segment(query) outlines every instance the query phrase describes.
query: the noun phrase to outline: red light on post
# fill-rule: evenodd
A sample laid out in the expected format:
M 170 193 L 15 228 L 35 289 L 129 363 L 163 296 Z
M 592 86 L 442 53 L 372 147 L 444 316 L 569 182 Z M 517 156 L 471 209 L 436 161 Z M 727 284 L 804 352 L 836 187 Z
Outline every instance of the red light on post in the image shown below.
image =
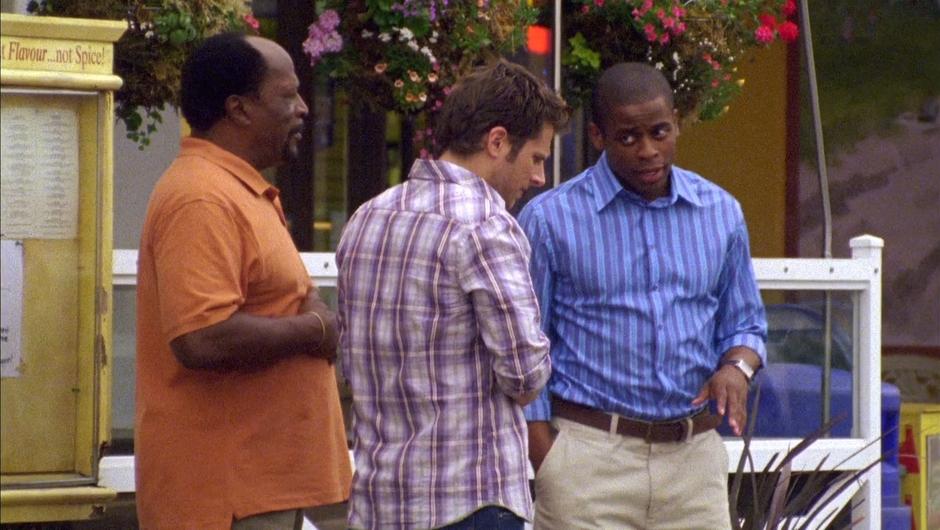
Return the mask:
M 548 55 L 551 51 L 552 36 L 551 31 L 548 27 L 539 25 L 532 25 L 527 28 L 527 48 L 529 52 L 538 55 Z

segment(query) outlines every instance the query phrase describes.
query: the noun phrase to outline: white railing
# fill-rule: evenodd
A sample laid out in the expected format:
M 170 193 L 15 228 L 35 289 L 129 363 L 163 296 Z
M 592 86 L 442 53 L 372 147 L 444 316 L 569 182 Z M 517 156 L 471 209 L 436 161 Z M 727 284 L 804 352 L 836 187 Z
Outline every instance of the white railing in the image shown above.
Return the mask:
M 856 301 L 855 314 L 853 378 L 853 432 L 849 438 L 828 438 L 819 440 L 793 461 L 793 471 L 813 471 L 825 459 L 823 470 L 855 470 L 863 468 L 880 458 L 881 412 L 881 256 L 883 240 L 865 234 L 849 241 L 852 255 L 849 259 L 778 258 L 755 258 L 753 262 L 759 286 L 763 290 L 781 290 L 850 291 Z M 853 498 L 858 500 L 852 519 L 860 521 L 857 528 L 873 530 L 880 527 L 881 513 L 881 466 L 875 466 L 834 504 L 843 506 Z M 124 492 L 134 492 L 133 456 L 108 456 L 101 460 L 99 484 Z M 335 286 L 337 271 L 333 253 L 302 253 L 301 257 L 311 277 L 321 286 Z M 776 455 L 784 454 L 798 443 L 799 439 L 753 439 L 750 447 L 755 469 L 762 469 Z M 114 285 L 136 285 L 136 250 L 116 250 L 114 254 Z M 743 449 L 743 441 L 731 439 L 724 441 L 729 455 L 729 472 L 734 472 Z M 827 521 L 815 521 L 812 527 L 821 528 Z

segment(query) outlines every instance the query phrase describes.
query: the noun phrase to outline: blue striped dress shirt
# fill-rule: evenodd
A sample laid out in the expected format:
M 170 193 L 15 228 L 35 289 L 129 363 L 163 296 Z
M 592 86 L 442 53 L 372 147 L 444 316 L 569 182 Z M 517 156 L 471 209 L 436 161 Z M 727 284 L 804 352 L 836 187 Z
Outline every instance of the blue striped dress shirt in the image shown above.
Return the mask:
M 766 319 L 750 258 L 747 230 L 739 203 L 723 189 L 692 172 L 672 166 L 670 195 L 648 202 L 622 187 L 602 154 L 597 164 L 564 184 L 533 199 L 520 213 L 520 222 L 532 246 L 531 272 L 540 303 L 543 328 L 551 341 L 553 372 L 546 391 L 524 411 L 529 422 L 551 418 L 550 393 L 567 400 L 631 418 L 659 421 L 686 416 L 697 411 L 691 402 L 704 383 L 716 370 L 722 355 L 733 346 L 748 346 L 765 361 Z

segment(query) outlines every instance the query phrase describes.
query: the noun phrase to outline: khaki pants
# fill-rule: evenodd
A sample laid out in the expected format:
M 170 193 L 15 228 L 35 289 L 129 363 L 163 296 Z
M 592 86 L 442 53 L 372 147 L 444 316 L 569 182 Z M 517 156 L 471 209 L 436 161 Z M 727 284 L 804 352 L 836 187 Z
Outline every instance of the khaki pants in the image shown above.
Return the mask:
M 720 437 L 714 430 L 696 435 L 688 442 L 646 444 L 642 439 L 614 434 L 556 417 L 553 422 L 559 433 L 535 478 L 535 530 L 629 529 L 656 530 L 730 530 L 727 486 L 728 456 Z
M 301 530 L 303 525 L 304 518 L 302 509 L 292 509 L 283 511 L 269 512 L 260 514 L 233 521 L 231 528 L 234 530 Z

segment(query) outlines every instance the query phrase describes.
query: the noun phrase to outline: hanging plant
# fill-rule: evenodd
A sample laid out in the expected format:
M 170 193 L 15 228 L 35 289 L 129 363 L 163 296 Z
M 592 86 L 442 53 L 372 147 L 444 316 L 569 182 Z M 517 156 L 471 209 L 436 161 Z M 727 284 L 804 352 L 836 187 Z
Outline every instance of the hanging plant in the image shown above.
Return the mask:
M 723 113 L 744 82 L 737 74 L 737 64 L 749 48 L 768 45 L 778 39 L 790 42 L 797 39 L 799 31 L 792 19 L 797 9 L 793 0 L 569 0 L 563 3 L 565 48 L 563 53 L 565 97 L 573 104 L 582 103 L 590 95 L 600 71 L 618 62 L 631 61 L 647 62 L 662 70 L 674 87 L 676 107 L 684 118 L 710 120 Z
M 525 29 L 535 21 L 537 11 L 524 0 L 328 0 L 318 2 L 318 19 L 311 25 L 303 49 L 317 70 L 340 82 L 350 98 L 365 102 L 375 110 L 395 111 L 421 120 L 439 108 L 458 77 L 489 59 L 512 52 L 524 43 Z M 428 147 L 434 139 L 425 132 L 418 140 L 422 147 Z
M 126 20 L 129 28 L 115 45 L 115 73 L 123 79 L 123 86 L 115 93 L 115 115 L 125 124 L 128 137 L 138 143 L 141 149 L 150 144 L 150 137 L 157 129 L 167 105 L 177 106 L 179 98 L 181 68 L 187 56 L 204 38 L 226 31 L 257 31 L 258 23 L 241 0 L 32 0 L 28 6 L 28 12 L 38 15 Z

